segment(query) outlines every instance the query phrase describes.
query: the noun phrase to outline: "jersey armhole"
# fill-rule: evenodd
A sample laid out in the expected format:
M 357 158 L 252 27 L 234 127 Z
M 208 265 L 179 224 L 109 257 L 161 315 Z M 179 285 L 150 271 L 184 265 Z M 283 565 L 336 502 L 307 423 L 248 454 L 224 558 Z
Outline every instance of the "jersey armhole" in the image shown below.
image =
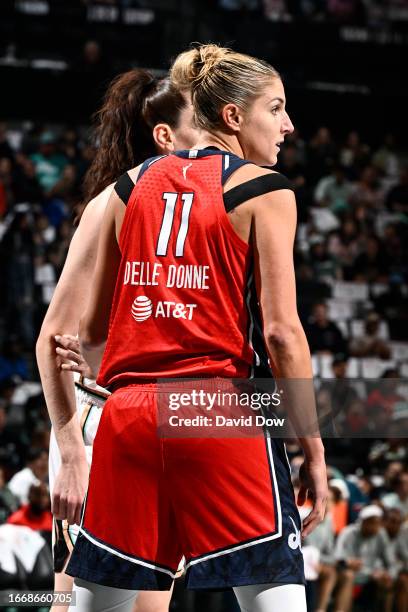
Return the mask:
M 225 209 L 227 213 L 231 211 L 241 204 L 249 200 L 273 191 L 284 189 L 294 190 L 293 189 L 288 179 L 282 174 L 275 172 L 271 174 L 265 174 L 242 183 L 232 188 L 223 194 L 224 203 Z
M 292 190 L 289 180 L 283 175 L 275 172 L 271 174 L 270 173 L 245 181 L 223 193 L 222 206 L 223 211 L 220 211 L 220 219 L 223 225 L 240 249 L 248 252 L 250 245 L 238 235 L 231 221 L 230 215 L 228 213 L 232 211 L 241 204 L 251 199 L 270 192 L 282 189 L 288 189 Z M 240 166 L 236 167 L 234 171 L 241 167 L 242 163 Z
M 127 206 L 131 195 L 135 186 L 127 171 L 125 173 L 121 175 L 115 184 L 114 189 L 116 193 L 123 203 Z

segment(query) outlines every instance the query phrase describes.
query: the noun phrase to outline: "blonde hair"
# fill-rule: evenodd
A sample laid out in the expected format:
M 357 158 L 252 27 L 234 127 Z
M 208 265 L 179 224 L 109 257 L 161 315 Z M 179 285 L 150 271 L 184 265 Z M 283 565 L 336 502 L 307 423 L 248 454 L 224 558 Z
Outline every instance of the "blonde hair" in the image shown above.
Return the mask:
M 223 105 L 233 103 L 240 107 L 244 112 L 248 109 L 251 103 L 262 91 L 272 78 L 280 78 L 279 73 L 268 63 L 248 55 L 235 52 L 231 49 L 220 47 L 214 44 L 207 44 L 198 46 L 179 55 L 174 62 L 170 72 L 170 77 L 175 86 L 180 90 L 191 89 L 197 127 L 208 130 L 219 128 L 223 124 L 220 116 Z

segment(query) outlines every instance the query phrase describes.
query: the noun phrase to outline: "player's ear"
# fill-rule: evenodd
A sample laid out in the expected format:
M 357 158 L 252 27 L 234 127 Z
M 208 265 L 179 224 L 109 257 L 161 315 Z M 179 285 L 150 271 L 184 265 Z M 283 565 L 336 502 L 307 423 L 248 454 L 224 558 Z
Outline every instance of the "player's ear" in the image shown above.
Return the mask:
M 240 131 L 242 126 L 243 116 L 242 110 L 235 104 L 229 103 L 224 106 L 221 114 L 225 124 L 228 128 L 234 132 Z
M 171 152 L 175 150 L 174 137 L 173 131 L 169 125 L 164 123 L 156 124 L 153 130 L 153 138 L 156 145 L 161 152 L 166 153 Z

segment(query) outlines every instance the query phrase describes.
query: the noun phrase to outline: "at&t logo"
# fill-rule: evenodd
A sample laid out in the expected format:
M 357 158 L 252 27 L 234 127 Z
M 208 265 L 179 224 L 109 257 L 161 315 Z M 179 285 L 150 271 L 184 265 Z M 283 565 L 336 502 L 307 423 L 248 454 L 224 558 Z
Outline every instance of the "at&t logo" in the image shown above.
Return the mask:
M 197 304 L 187 304 L 170 301 L 158 301 L 155 306 L 147 296 L 138 296 L 134 301 L 131 308 L 131 314 L 135 321 L 139 323 L 144 321 L 152 316 L 155 318 L 171 318 L 191 320 L 193 318 L 194 310 L 197 306 Z
M 153 308 L 151 300 L 145 296 L 138 296 L 134 301 L 131 309 L 132 317 L 138 322 L 143 322 L 151 316 Z

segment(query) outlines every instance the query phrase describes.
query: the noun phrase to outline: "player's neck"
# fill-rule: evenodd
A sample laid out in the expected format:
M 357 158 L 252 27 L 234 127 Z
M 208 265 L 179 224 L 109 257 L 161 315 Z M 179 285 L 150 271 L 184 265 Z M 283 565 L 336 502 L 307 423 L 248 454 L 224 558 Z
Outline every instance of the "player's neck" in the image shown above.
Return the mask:
M 203 132 L 200 137 L 193 149 L 203 149 L 209 147 L 216 147 L 223 151 L 227 151 L 242 158 L 244 157 L 243 151 L 236 136 L 235 135 L 221 134 L 214 134 L 206 132 Z

